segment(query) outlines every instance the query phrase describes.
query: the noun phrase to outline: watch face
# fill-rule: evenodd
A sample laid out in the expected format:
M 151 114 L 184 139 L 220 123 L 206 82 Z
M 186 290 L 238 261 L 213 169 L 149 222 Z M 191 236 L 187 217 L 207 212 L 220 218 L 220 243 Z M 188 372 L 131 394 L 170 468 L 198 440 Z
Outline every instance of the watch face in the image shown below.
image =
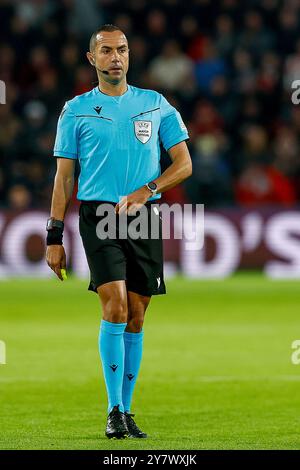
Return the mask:
M 152 182 L 151 181 L 148 185 L 151 190 L 153 190 L 153 191 L 157 189 L 157 187 L 156 183 Z

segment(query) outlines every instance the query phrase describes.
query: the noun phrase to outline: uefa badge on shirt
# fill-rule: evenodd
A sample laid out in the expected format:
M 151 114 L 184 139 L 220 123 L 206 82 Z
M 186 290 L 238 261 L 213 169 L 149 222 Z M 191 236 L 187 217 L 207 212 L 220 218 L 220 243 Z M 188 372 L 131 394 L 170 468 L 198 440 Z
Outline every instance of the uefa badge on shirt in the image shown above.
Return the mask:
M 138 120 L 140 121 L 134 121 L 134 128 L 135 134 L 138 140 L 144 144 L 149 141 L 150 138 L 152 133 L 152 122 L 150 121 L 144 121 Z

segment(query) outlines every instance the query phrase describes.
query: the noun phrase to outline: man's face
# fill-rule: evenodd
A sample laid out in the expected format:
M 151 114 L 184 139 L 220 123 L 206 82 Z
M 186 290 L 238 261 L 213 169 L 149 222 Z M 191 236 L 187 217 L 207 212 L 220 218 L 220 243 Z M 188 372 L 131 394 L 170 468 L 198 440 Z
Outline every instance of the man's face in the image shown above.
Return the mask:
M 125 77 L 128 70 L 129 56 L 129 52 L 127 40 L 124 34 L 120 31 L 108 32 L 103 31 L 97 34 L 95 49 L 92 54 L 97 69 L 107 71 L 109 74 L 102 74 L 103 79 L 108 82 L 114 84 L 120 83 Z

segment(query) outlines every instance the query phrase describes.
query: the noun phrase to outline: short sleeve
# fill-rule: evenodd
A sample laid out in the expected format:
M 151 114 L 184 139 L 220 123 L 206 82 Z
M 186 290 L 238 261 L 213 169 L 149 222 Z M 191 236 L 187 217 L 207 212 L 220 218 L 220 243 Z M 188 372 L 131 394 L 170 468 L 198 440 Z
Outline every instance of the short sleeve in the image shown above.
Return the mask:
M 70 108 L 70 107 L 66 101 L 58 120 L 56 138 L 54 148 L 54 157 L 63 157 L 71 159 L 77 159 L 78 155 L 77 121 L 76 117 Z
M 168 101 L 161 95 L 161 102 L 160 106 L 161 114 L 161 120 L 159 132 L 160 138 L 164 148 L 167 150 L 173 146 L 189 138 L 187 129 L 182 119 L 180 114 L 174 107 L 170 105 Z

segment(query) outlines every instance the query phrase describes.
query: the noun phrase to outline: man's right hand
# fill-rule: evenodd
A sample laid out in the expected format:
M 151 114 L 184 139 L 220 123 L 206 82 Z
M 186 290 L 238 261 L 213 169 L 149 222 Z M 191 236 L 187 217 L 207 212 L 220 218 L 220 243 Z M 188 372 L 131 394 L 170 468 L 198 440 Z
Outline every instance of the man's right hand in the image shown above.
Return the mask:
M 61 269 L 66 269 L 66 256 L 65 251 L 63 245 L 49 245 L 48 247 L 47 245 L 46 256 L 46 260 L 48 265 L 55 273 L 60 280 L 63 281 L 63 279 L 61 273 Z

